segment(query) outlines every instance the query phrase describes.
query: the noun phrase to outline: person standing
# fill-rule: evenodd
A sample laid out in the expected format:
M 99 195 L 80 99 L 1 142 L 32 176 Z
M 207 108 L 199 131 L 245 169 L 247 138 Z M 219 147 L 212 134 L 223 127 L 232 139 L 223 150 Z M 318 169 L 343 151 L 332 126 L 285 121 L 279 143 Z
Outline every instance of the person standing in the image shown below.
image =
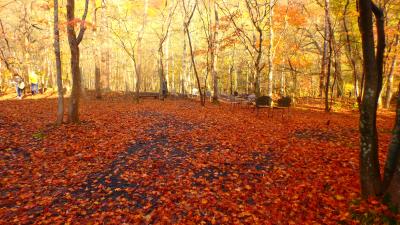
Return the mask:
M 29 81 L 31 85 L 31 91 L 32 95 L 38 94 L 38 77 L 36 71 L 31 71 L 29 75 Z
M 13 79 L 12 83 L 15 84 L 16 88 L 17 99 L 22 99 L 22 94 L 23 90 L 25 87 L 25 85 L 22 79 L 19 75 L 14 75 L 14 79 Z

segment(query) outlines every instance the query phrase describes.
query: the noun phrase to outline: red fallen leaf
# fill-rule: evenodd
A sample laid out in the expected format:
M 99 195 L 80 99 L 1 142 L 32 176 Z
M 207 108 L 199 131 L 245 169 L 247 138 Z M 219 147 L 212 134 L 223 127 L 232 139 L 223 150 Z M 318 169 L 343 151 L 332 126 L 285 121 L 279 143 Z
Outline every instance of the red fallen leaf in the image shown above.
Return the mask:
M 259 117 L 244 109 L 233 112 L 225 106 L 209 106 L 200 110 L 198 106 L 187 101 L 146 102 L 138 105 L 125 101 L 114 102 L 83 100 L 81 112 L 83 122 L 77 126 L 68 124 L 42 131 L 55 117 L 55 100 L 44 100 L 40 102 L 21 101 L 11 104 L 0 101 L 0 149 L 4 148 L 11 160 L 0 157 L 0 166 L 8 172 L 0 180 L 0 191 L 11 190 L 15 192 L 5 194 L 5 202 L 17 207 L 0 211 L 0 224 L 20 218 L 25 223 L 41 222 L 58 224 L 70 219 L 71 223 L 94 223 L 104 221 L 117 224 L 134 224 L 147 223 L 143 215 L 148 215 L 148 223 L 161 224 L 165 223 L 198 224 L 202 221 L 218 224 L 264 224 L 268 221 L 285 224 L 330 224 L 345 220 L 349 212 L 350 200 L 359 196 L 357 166 L 358 158 L 357 139 L 353 128 L 358 126 L 356 118 L 348 114 L 328 115 L 324 113 L 294 109 L 294 119 L 285 122 Z M 364 213 L 371 209 L 386 215 L 386 209 L 375 201 L 351 211 Z M 49 208 L 49 212 L 38 216 L 34 221 L 23 207 L 31 209 Z M 379 126 L 389 129 L 393 125 L 390 114 Z M 44 140 L 32 142 L 32 135 L 40 131 L 45 134 Z M 383 148 L 387 147 L 390 134 L 382 133 Z M 327 119 L 331 120 L 329 129 L 317 127 L 326 123 Z M 29 192 L 34 194 L 23 199 L 19 196 Z M 10 126 L 14 121 L 18 121 L 18 126 Z M 9 146 L 19 146 L 20 152 Z M 30 154 L 32 159 L 23 159 Z M 130 154 L 127 149 L 133 146 Z M 148 132 L 149 127 L 156 129 Z M 68 191 L 70 196 L 63 196 Z

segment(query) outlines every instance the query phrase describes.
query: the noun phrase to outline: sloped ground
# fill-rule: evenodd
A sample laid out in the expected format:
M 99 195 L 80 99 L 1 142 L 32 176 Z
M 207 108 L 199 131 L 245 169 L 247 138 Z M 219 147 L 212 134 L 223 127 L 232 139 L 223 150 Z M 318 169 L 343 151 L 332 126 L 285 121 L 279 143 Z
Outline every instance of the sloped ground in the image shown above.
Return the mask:
M 81 110 L 82 124 L 55 127 L 51 124 L 55 118 L 56 103 L 54 99 L 30 99 L 19 101 L 0 101 L 0 223 L 48 223 L 63 222 L 80 223 L 97 222 L 119 224 L 275 224 L 325 223 L 351 222 L 354 214 L 350 209 L 358 196 L 358 113 L 336 113 L 328 114 L 318 111 L 292 110 L 290 119 L 282 120 L 279 116 L 271 119 L 264 115 L 257 117 L 249 109 L 233 109 L 225 105 L 201 108 L 198 103 L 183 100 L 162 102 L 150 100 L 138 105 L 123 100 L 105 101 L 84 101 Z M 384 159 L 394 118 L 387 113 L 378 120 L 380 135 L 381 158 Z

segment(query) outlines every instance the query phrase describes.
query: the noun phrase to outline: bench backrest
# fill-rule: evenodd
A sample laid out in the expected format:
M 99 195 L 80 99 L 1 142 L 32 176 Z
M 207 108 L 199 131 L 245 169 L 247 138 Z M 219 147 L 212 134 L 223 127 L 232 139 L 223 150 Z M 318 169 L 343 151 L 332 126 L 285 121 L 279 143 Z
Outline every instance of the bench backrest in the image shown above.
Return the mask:
M 272 98 L 269 96 L 262 96 L 257 98 L 256 99 L 256 106 L 271 106 L 272 102 Z
M 281 97 L 283 98 L 278 99 L 277 103 L 279 107 L 290 107 L 292 102 L 292 101 L 291 97 L 287 96 L 285 97 Z

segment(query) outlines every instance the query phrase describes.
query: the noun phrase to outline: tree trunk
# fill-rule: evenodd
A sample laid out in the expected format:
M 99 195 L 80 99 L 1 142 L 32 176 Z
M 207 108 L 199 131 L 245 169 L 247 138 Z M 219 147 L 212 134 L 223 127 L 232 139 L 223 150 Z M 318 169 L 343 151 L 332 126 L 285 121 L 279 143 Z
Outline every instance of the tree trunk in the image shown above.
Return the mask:
M 80 31 L 77 37 L 75 31 L 73 23 L 67 23 L 67 30 L 69 46 L 70 46 L 71 56 L 70 63 L 71 61 L 71 71 L 73 83 L 72 88 L 70 99 L 68 119 L 69 122 L 75 123 L 79 122 L 79 108 L 81 88 L 81 74 L 79 66 L 79 57 L 80 59 L 79 50 L 79 44 L 82 40 L 85 29 L 84 21 L 86 18 L 88 7 L 88 0 L 86 0 L 85 7 L 85 11 L 82 20 Z M 75 18 L 74 14 L 75 4 L 75 0 L 67 0 L 67 20 L 72 22 Z
M 325 111 L 328 112 L 329 112 L 331 108 L 329 102 L 329 96 L 330 78 L 331 72 L 332 56 L 333 48 L 332 50 L 333 35 L 330 31 L 328 44 L 329 46 L 329 53 L 327 69 L 326 77 L 325 90 Z
M 101 76 L 100 81 L 101 89 L 109 91 L 110 89 L 110 73 L 111 75 L 110 68 L 110 49 L 108 43 L 108 39 L 105 38 L 106 34 L 109 32 L 108 27 L 108 20 L 106 14 L 106 8 L 105 1 L 101 1 L 101 26 L 99 26 L 99 35 L 102 41 L 102 47 L 100 51 L 100 56 L 101 60 L 100 65 L 100 70 Z
M 332 57 L 333 49 L 334 35 L 333 30 L 331 24 L 329 8 L 330 8 L 329 4 L 329 0 L 325 0 L 325 18 L 326 22 L 325 31 L 325 35 L 324 40 L 326 40 L 329 48 L 328 56 L 325 60 L 325 64 L 327 59 L 328 64 L 326 70 L 326 75 L 323 77 L 326 77 L 326 82 L 324 87 L 325 89 L 325 112 L 329 112 L 331 108 L 329 104 L 329 95 L 330 79 L 331 71 Z
M 399 39 L 399 34 L 396 34 L 394 46 L 391 47 L 394 48 L 395 53 L 393 57 L 387 77 L 386 97 L 385 102 L 385 108 L 390 108 L 390 104 L 392 96 L 392 88 L 394 76 L 393 77 L 394 69 L 396 66 L 397 55 L 398 51 L 397 52 L 397 47 L 399 43 L 400 37 Z M 400 28 L 400 22 L 398 27 Z
M 261 89 L 260 85 L 261 73 L 263 68 L 261 60 L 262 60 L 262 50 L 263 34 L 261 28 L 257 28 L 257 30 L 259 37 L 258 44 L 256 52 L 257 52 L 257 57 L 255 63 L 255 79 L 254 86 L 255 94 L 257 97 L 261 96 Z M 272 85 L 272 82 L 271 83 Z
M 346 36 L 347 56 L 348 60 L 349 59 L 352 69 L 353 74 L 354 96 L 356 99 L 359 95 L 359 91 L 358 86 L 359 86 L 358 81 L 358 77 L 356 63 L 352 49 L 352 48 L 349 31 L 347 25 L 347 9 L 349 5 L 349 0 L 347 0 L 346 3 L 344 11 L 343 20 L 343 24 Z
M 334 65 L 335 69 L 336 91 L 336 96 L 338 97 L 342 97 L 343 95 L 344 87 L 342 75 L 341 62 L 341 48 L 338 43 L 339 42 L 336 42 L 334 35 L 332 35 L 334 50 L 334 55 L 335 61 Z
M 273 22 L 273 4 L 275 4 L 275 2 L 271 0 L 269 2 L 269 16 L 268 20 L 269 26 L 268 30 L 269 32 L 269 37 L 268 56 L 268 88 L 267 95 L 272 97 L 273 89 L 273 65 L 274 67 L 273 60 L 273 53 L 274 41 Z
M 63 88 L 62 79 L 61 56 L 60 52 L 59 31 L 59 26 L 58 5 L 58 0 L 54 0 L 54 50 L 56 62 L 57 84 L 58 98 L 57 117 L 56 124 L 58 125 L 62 124 L 64 115 L 64 107 Z
M 76 42 L 71 41 L 70 44 L 71 58 L 70 62 L 71 64 L 72 84 L 72 88 L 70 97 L 69 110 L 69 117 L 68 121 L 74 123 L 80 122 L 79 121 L 79 105 L 80 101 L 81 85 L 81 75 L 79 67 L 79 48 Z
M 360 137 L 360 173 L 361 193 L 363 198 L 367 198 L 370 196 L 378 196 L 382 194 L 382 190 L 380 170 L 378 155 L 378 142 L 376 124 L 376 119 L 377 101 L 379 94 L 379 81 L 378 74 L 379 74 L 377 62 L 375 58 L 374 38 L 372 18 L 372 4 L 371 0 L 363 0 L 359 2 L 359 27 L 361 34 L 363 54 L 363 65 L 364 77 L 363 94 L 360 107 L 360 117 L 359 121 Z
M 328 52 L 327 54 L 328 44 L 328 38 L 330 30 L 329 27 L 329 19 L 330 21 L 329 14 L 329 0 L 325 0 L 324 11 L 325 11 L 324 30 L 324 34 L 323 53 L 322 58 L 321 69 L 319 85 L 319 97 L 322 97 L 324 90 L 326 90 L 326 88 L 324 85 L 326 73 L 327 58 Z
M 199 90 L 201 105 L 204 106 L 205 106 L 205 102 L 203 98 L 204 98 L 202 88 L 201 90 L 201 85 L 197 69 L 196 64 L 194 60 L 194 54 L 192 45 L 191 38 L 188 27 L 186 25 L 186 32 L 188 40 L 190 52 L 191 53 L 191 57 L 193 69 L 196 77 L 197 85 Z
M 389 148 L 385 169 L 383 184 L 384 191 L 385 189 L 387 194 L 390 198 L 391 202 L 398 208 L 400 207 L 400 84 L 399 84 L 397 100 L 396 115 L 395 125 L 392 134 L 393 134 Z
M 280 87 L 280 94 L 281 96 L 285 96 L 285 77 L 284 70 L 285 58 L 282 58 L 282 67 L 281 72 Z M 312 85 L 311 86 L 312 88 Z
M 186 85 L 187 67 L 187 48 L 186 37 L 186 33 L 185 22 L 183 25 L 183 41 L 182 58 L 182 69 L 180 77 L 181 92 L 182 94 L 186 94 Z
M 392 88 L 394 76 L 393 75 L 394 69 L 396 65 L 396 56 L 394 56 L 394 57 L 391 64 L 390 70 L 388 74 L 387 83 L 386 91 L 385 108 L 390 108 L 390 104 L 392 96 Z
M 142 63 L 143 59 L 142 42 L 143 37 L 145 28 L 147 23 L 148 2 L 148 0 L 144 0 L 143 18 L 142 25 L 140 32 L 138 36 L 137 45 L 138 57 L 136 61 L 134 62 L 136 78 L 135 96 L 135 100 L 138 104 L 139 102 L 139 98 L 140 88 L 142 81 Z M 133 60 L 134 58 L 134 52 L 132 52 L 133 56 Z
M 219 19 L 217 7 L 216 3 L 214 3 L 214 7 L 215 25 L 215 30 L 213 36 L 211 54 L 212 65 L 211 70 L 213 82 L 213 102 L 218 102 L 218 94 L 219 96 L 218 89 L 218 81 L 217 68 L 217 64 L 218 56 L 217 58 L 218 50 L 218 37 L 219 23 Z
M 99 47 L 97 44 L 94 48 L 94 52 L 95 80 L 95 89 L 96 97 L 97 99 L 101 99 L 101 90 L 100 64 L 101 61 L 99 57 Z M 97 41 L 98 41 L 97 29 L 97 14 L 96 1 L 92 1 L 93 13 L 94 21 L 93 32 L 94 40 Z

